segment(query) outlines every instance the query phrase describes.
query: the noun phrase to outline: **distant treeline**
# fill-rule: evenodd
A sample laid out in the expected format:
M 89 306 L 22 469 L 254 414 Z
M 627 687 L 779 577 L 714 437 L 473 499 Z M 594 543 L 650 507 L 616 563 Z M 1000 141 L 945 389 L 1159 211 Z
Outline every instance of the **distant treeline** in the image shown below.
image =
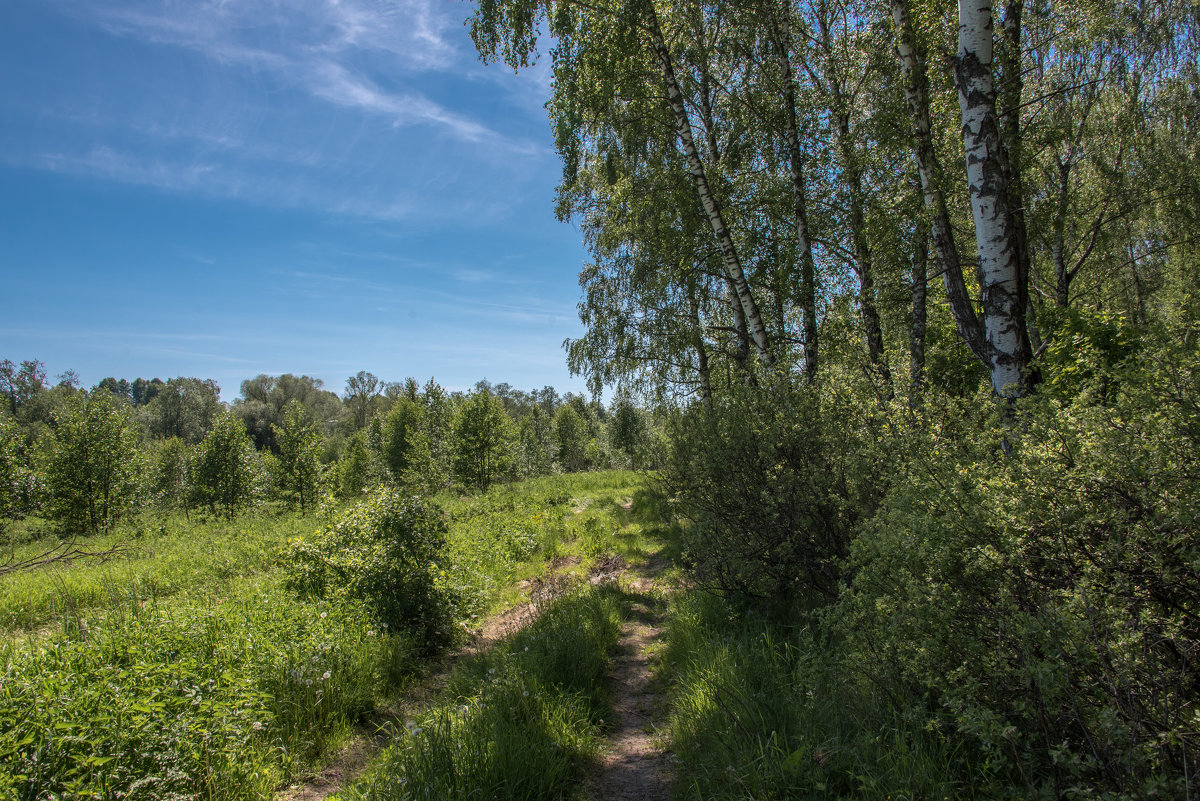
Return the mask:
M 431 378 L 423 386 L 413 378 L 391 383 L 363 370 L 348 379 L 340 397 L 311 376 L 261 375 L 242 382 L 240 397 L 224 405 L 215 381 L 189 377 L 138 379 L 107 378 L 86 390 L 72 371 L 51 383 L 40 360 L 0 362 L 0 436 L 0 523 L 32 515 L 48 518 L 70 533 L 107 528 L 124 516 L 148 506 L 217 511 L 230 516 L 248 505 L 270 500 L 308 510 L 323 492 L 350 498 L 381 482 L 392 482 L 416 491 L 435 491 L 454 484 L 475 488 L 514 478 L 615 466 L 641 468 L 655 461 L 663 449 L 655 417 L 622 395 L 610 405 L 546 387 L 528 392 L 481 380 L 471 392 L 448 391 Z

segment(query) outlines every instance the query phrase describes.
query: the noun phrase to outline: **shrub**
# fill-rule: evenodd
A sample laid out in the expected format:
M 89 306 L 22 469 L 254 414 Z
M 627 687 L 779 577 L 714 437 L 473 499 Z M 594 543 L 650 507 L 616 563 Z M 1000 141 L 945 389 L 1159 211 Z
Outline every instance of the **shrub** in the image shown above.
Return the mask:
M 381 626 L 414 634 L 429 651 L 447 642 L 451 634 L 455 600 L 443 585 L 441 561 L 445 553 L 447 528 L 441 509 L 425 500 L 405 497 L 393 488 L 380 488 L 309 539 L 294 541 L 288 549 L 285 566 L 290 586 L 303 595 L 324 598 L 344 597 L 364 604 L 373 613 Z
M 1200 430 L 1200 379 L 1194 354 L 1168 354 L 1119 375 L 1092 375 L 1106 389 L 1067 404 L 1045 397 L 1030 400 L 1014 410 L 963 426 L 956 404 L 932 410 L 929 420 L 898 435 L 895 458 L 905 464 L 904 480 L 894 484 L 880 514 L 862 528 L 852 548 L 856 577 L 833 620 L 880 680 L 898 682 L 932 703 L 936 717 L 980 745 L 992 765 L 1029 789 L 1028 796 L 1181 797 L 1197 748 L 1192 734 L 1198 688 L 1193 667 L 1200 654 Z
M 242 420 L 231 413 L 221 415 L 212 429 L 196 447 L 191 463 L 190 486 L 193 501 L 200 505 L 208 505 L 214 513 L 219 507 L 230 520 L 238 510 L 250 504 L 255 498 L 257 474 L 256 455 Z
M 850 392 L 823 398 L 815 388 L 797 388 L 781 382 L 758 388 L 733 388 L 709 405 L 696 403 L 671 423 L 671 448 L 664 471 L 665 486 L 678 498 L 680 515 L 690 522 L 683 535 L 684 555 L 699 585 L 745 599 L 784 601 L 800 597 L 829 600 L 837 595 L 840 562 L 846 555 L 856 519 L 873 506 L 876 476 L 865 467 L 864 434 L 851 428 L 851 422 L 870 417 Z

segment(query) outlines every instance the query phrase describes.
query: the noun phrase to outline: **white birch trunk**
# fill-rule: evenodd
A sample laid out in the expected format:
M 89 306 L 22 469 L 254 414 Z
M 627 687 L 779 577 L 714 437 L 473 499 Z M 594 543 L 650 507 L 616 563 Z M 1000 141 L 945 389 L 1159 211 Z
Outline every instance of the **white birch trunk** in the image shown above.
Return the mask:
M 983 326 L 990 356 L 989 365 L 992 387 L 997 394 L 1008 396 L 1022 394 L 1024 390 L 1023 368 L 1027 367 L 1025 337 L 1020 299 L 1020 269 L 1001 146 L 992 71 L 993 51 L 992 9 L 990 0 L 959 0 L 959 31 L 956 69 L 968 185 L 980 265 L 979 271 L 983 304 Z
M 930 218 L 930 235 L 957 330 L 974 355 L 985 365 L 990 367 L 991 358 L 982 326 L 975 312 L 964 281 L 959 251 L 953 233 L 945 200 L 941 190 L 941 168 L 933 146 L 925 65 L 916 49 L 914 32 L 905 0 L 892 0 L 893 17 L 896 29 L 896 54 L 904 80 L 906 98 L 913 121 L 913 149 L 924 202 Z

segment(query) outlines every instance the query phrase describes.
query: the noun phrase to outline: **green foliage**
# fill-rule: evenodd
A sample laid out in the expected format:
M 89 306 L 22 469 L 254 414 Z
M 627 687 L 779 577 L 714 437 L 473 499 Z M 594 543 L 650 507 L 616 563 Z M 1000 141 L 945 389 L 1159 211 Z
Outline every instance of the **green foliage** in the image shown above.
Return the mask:
M 558 461 L 564 470 L 571 472 L 585 469 L 589 465 L 588 450 L 588 429 L 583 418 L 572 405 L 566 404 L 559 408 L 555 416 L 555 431 L 558 448 Z
M 224 413 L 218 419 L 210 432 L 196 448 L 192 463 L 189 483 L 192 502 L 199 505 L 206 505 L 215 513 L 219 508 L 229 520 L 239 511 L 252 503 L 257 493 L 258 473 L 256 455 L 241 419 L 230 413 Z
M 857 520 L 872 509 L 877 477 L 869 475 L 862 442 L 867 436 L 854 425 L 870 422 L 870 411 L 861 407 L 862 396 L 803 387 L 780 382 L 757 388 L 732 388 L 711 404 L 695 403 L 670 423 L 672 445 L 662 479 L 679 500 L 679 514 L 691 523 L 683 533 L 684 556 L 700 585 L 747 599 L 786 604 L 797 597 L 829 600 L 837 596 L 841 560 L 845 559 Z
M 679 761 L 674 796 L 680 799 L 790 799 L 797 798 L 930 799 L 1004 798 L 1003 786 L 994 783 L 983 759 L 971 760 L 949 732 L 926 725 L 920 714 L 894 707 L 886 688 L 872 683 L 847 651 L 809 627 L 790 625 L 750 614 L 709 593 L 690 591 L 672 596 L 663 667 L 670 686 L 669 743 Z
M 1200 653 L 1200 633 L 1191 620 L 1200 599 L 1200 483 L 1200 374 L 1195 349 L 1172 347 L 1141 355 L 1153 369 L 1132 371 L 1123 363 L 1107 376 L 1094 374 L 1073 403 L 1040 396 L 993 418 L 966 413 L 961 403 L 940 404 L 910 426 L 897 426 L 892 457 L 905 468 L 875 517 L 861 529 L 852 549 L 855 578 L 831 622 L 881 683 L 912 688 L 933 706 L 932 724 L 953 727 L 1030 797 L 1094 796 L 1152 798 L 1182 797 L 1189 766 L 1198 756 L 1190 737 L 1196 695 L 1189 666 Z
M 382 429 L 381 448 L 384 461 L 394 481 L 401 485 L 416 487 L 428 487 L 433 471 L 433 458 L 429 440 L 426 434 L 425 408 L 418 401 L 402 396 L 392 406 L 385 418 Z
M 292 542 L 283 559 L 289 585 L 304 596 L 329 599 L 342 598 L 366 605 L 381 627 L 413 634 L 425 650 L 431 651 L 447 643 L 451 637 L 455 600 L 439 581 L 445 570 L 441 562 L 445 553 L 447 527 L 441 509 L 426 501 L 406 497 L 393 488 L 379 488 L 366 499 L 340 515 L 333 523 L 309 537 Z
M 1124 363 L 1135 357 L 1140 347 L 1141 335 L 1122 315 L 1074 308 L 1064 309 L 1055 308 L 1042 314 L 1050 337 L 1039 365 L 1042 372 L 1043 392 L 1063 401 L 1068 401 L 1087 391 L 1090 401 L 1103 403 L 1118 391 Z
M 552 471 L 556 446 L 554 439 L 553 419 L 539 406 L 535 406 L 521 417 L 519 425 L 520 451 L 520 472 L 523 477 L 530 477 L 544 475 Z
M 169 380 L 160 386 L 149 401 L 138 411 L 152 435 L 159 438 L 177 437 L 190 444 L 196 444 L 202 440 L 222 414 L 219 386 L 213 381 L 196 378 L 178 377 Z
M 450 701 L 426 714 L 410 726 L 367 776 L 346 794 L 348 799 L 472 798 L 551 799 L 568 797 L 598 747 L 600 726 L 609 709 L 602 682 L 608 666 L 607 654 L 618 640 L 622 608 L 610 590 L 592 589 L 555 601 L 537 621 L 488 654 L 469 663 L 451 679 Z
M 5 414 L 0 414 L 0 535 L 5 534 L 5 525 L 8 519 L 18 516 L 21 508 L 21 489 L 25 482 L 25 469 L 19 457 L 17 446 L 17 427 L 14 421 Z
M 93 532 L 107 528 L 133 508 L 138 498 L 142 471 L 138 437 L 129 422 L 124 406 L 109 393 L 101 392 L 89 397 L 81 393 L 58 420 L 45 460 L 45 479 L 49 495 L 47 507 L 51 517 L 65 530 L 73 532 Z
M 320 427 L 335 425 L 345 416 L 345 410 L 340 398 L 334 393 L 324 390 L 322 381 L 311 377 L 286 374 L 275 376 L 261 375 L 241 383 L 241 397 L 234 402 L 231 410 L 242 419 L 257 449 L 278 452 L 279 446 L 275 432 L 277 427 L 285 424 L 285 410 L 293 402 L 299 402 L 306 411 L 306 418 Z
M 284 409 L 282 427 L 272 426 L 278 447 L 279 479 L 280 486 L 290 502 L 298 504 L 302 512 L 315 506 L 322 476 L 322 467 L 320 461 L 321 444 L 318 425 L 310 421 L 308 412 L 299 400 L 290 400 Z
M 27 651 L 6 646 L 0 685 L 0 794 L 7 798 L 36 799 L 51 797 L 157 799 L 202 797 L 255 798 L 267 797 L 298 764 L 297 757 L 315 755 L 329 736 L 351 724 L 373 705 L 376 694 L 385 686 L 388 665 L 408 647 L 402 640 L 377 634 L 362 611 L 352 607 L 301 604 L 283 592 L 259 588 L 220 603 L 164 610 L 139 608 L 98 621 L 72 620 L 68 635 Z
M 349 439 L 341 459 L 336 466 L 336 475 L 338 494 L 344 498 L 358 498 L 366 490 L 383 480 L 382 470 L 374 453 L 367 445 L 366 431 L 356 431 Z
M 455 447 L 454 470 L 456 478 L 467 486 L 484 489 L 497 480 L 510 474 L 512 470 L 516 433 L 514 425 L 497 397 L 485 389 L 472 394 L 461 403 L 455 419 L 454 430 Z
M 165 509 L 186 508 L 188 497 L 188 477 L 191 472 L 192 449 L 176 436 L 159 443 L 152 456 L 151 489 L 152 498 L 156 504 Z
M 645 464 L 649 433 L 645 412 L 639 409 L 626 399 L 622 399 L 615 404 L 611 425 L 611 441 L 614 448 L 621 453 L 628 464 L 635 469 L 639 469 Z

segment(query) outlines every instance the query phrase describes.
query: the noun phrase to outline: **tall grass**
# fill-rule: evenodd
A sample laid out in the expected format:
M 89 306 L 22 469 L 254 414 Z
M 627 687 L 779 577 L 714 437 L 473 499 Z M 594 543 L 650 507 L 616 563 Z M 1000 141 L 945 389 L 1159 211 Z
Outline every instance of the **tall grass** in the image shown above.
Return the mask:
M 991 783 L 986 765 L 935 728 L 926 728 L 927 715 L 903 713 L 918 698 L 900 702 L 884 688 L 873 685 L 840 654 L 836 643 L 818 641 L 807 627 L 785 628 L 731 608 L 717 597 L 697 591 L 677 594 L 672 600 L 665 662 L 671 688 L 670 743 L 679 760 L 676 797 L 683 799 L 960 799 L 1005 797 L 998 785 Z
M 5 666 L 0 691 L 0 798 L 243 798 L 267 795 L 300 761 L 319 752 L 330 738 L 357 722 L 396 675 L 393 665 L 415 649 L 402 639 L 371 630 L 367 615 L 354 607 L 306 605 L 267 581 L 220 603 L 114 612 L 94 624 L 72 621 L 68 636 L 49 642 L 0 646 Z
M 119 544 L 126 549 L 110 560 L 83 559 L 49 569 L 12 574 L 0 581 L 0 629 L 30 629 L 91 610 L 157 600 L 191 590 L 220 594 L 245 577 L 269 571 L 279 546 L 317 525 L 313 519 L 289 512 L 275 516 L 248 516 L 232 521 L 195 518 L 187 521 L 181 514 L 143 520 L 85 540 L 87 550 L 101 552 Z M 42 540 L 23 544 L 13 551 L 18 558 L 41 552 L 54 541 Z
M 123 536 L 135 546 L 128 556 L 103 564 L 76 563 L 59 569 L 9 576 L 0 582 L 0 625 L 10 628 L 0 645 L 0 798 L 262 799 L 335 743 L 416 670 L 422 645 L 388 633 L 352 600 L 319 603 L 300 600 L 284 588 L 277 562 L 287 541 L 320 525 L 321 519 L 283 515 L 203 522 L 173 518 L 88 541 L 97 550 Z M 639 482 L 633 473 L 555 477 L 495 489 L 480 497 L 448 497 L 450 558 L 440 565 L 445 580 L 470 583 L 478 609 L 487 608 L 514 577 L 535 572 L 580 537 L 584 520 L 613 514 Z M 544 635 L 504 649 L 508 661 L 478 668 L 486 690 L 473 694 L 463 686 L 463 705 L 487 710 L 483 732 L 503 723 L 490 717 L 496 709 L 524 708 L 521 726 L 542 726 L 549 755 L 542 768 L 574 774 L 594 743 L 604 651 L 615 636 L 613 601 L 600 596 L 548 616 L 540 626 Z M 453 724 L 444 718 L 429 718 L 428 733 Z M 613 518 L 592 526 L 602 532 L 617 524 Z M 12 627 L 41 627 L 22 635 Z
M 412 722 L 366 776 L 341 797 L 350 801 L 398 801 L 402 799 L 555 799 L 567 797 L 598 749 L 602 724 L 609 708 L 603 681 L 608 665 L 608 653 L 618 640 L 624 604 L 614 588 L 590 588 L 553 602 L 538 620 L 492 651 L 463 666 L 451 679 L 446 702 Z

